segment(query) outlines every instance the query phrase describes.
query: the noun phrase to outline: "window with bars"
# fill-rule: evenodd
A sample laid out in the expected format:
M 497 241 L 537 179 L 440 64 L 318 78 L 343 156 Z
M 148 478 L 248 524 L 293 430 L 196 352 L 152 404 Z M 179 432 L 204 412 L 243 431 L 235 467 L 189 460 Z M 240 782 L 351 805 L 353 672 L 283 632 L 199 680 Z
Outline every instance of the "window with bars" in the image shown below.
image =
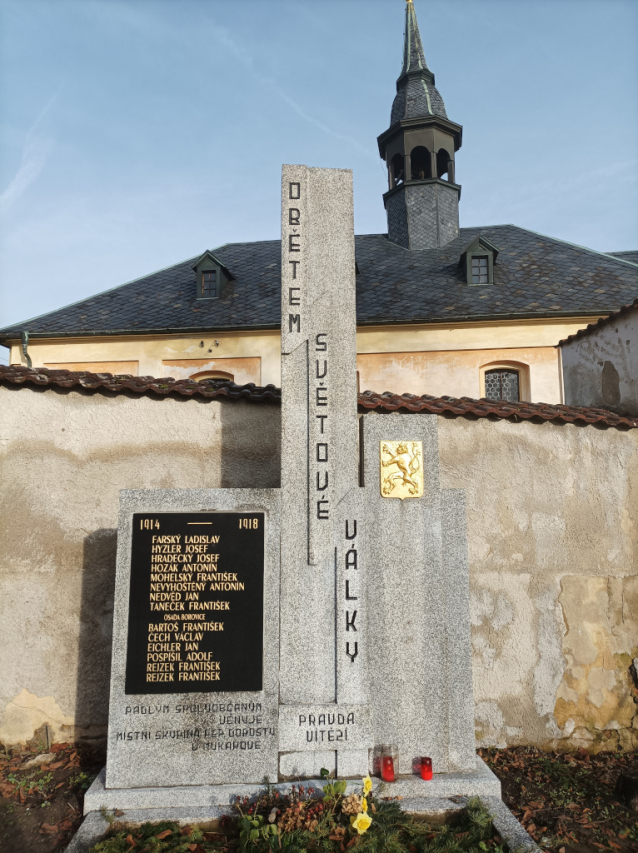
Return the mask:
M 472 283 L 477 284 L 485 284 L 489 283 L 489 277 L 488 256 L 479 256 L 477 257 L 472 257 L 471 261 L 472 273 Z
M 212 298 L 217 296 L 217 270 L 206 270 L 202 272 L 201 295 L 204 298 Z
M 511 402 L 520 400 L 520 378 L 519 371 L 513 369 L 503 368 L 497 368 L 485 372 L 485 397 L 489 399 L 509 401 Z

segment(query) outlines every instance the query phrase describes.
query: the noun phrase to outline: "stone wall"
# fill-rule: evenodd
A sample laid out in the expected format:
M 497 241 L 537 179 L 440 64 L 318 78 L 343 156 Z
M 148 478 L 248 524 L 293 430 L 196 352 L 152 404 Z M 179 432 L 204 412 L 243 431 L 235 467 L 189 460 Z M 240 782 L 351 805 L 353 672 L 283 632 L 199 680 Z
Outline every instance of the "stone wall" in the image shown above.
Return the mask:
M 617 413 L 638 415 L 638 306 L 631 310 L 581 336 L 577 336 L 561 345 L 563 369 L 565 403 L 569 405 L 612 408 Z
M 638 746 L 638 696 L 629 667 L 638 653 L 638 521 L 638 431 L 442 417 L 438 419 L 441 487 L 467 490 L 477 740 L 482 744 L 533 744 L 559 748 Z M 0 740 L 11 743 L 27 740 L 46 723 L 56 739 L 103 736 L 106 726 L 118 495 L 120 488 L 278 487 L 280 411 L 276 405 L 198 399 L 141 397 L 0 387 L 0 511 L 4 526 L 0 556 Z

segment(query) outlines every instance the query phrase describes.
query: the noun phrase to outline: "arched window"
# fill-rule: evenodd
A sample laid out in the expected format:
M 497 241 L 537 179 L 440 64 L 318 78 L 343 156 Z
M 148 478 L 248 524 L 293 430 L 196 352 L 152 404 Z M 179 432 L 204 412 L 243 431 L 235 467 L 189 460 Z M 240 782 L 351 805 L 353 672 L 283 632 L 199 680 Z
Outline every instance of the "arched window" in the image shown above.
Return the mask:
M 520 400 L 520 371 L 509 367 L 497 368 L 486 370 L 484 375 L 485 387 L 485 397 L 494 400 L 502 400 L 512 402 Z
M 448 173 L 448 165 L 450 160 L 450 156 L 448 152 L 442 147 L 437 154 L 437 177 L 441 178 Z
M 230 382 L 234 381 L 234 374 L 225 371 L 215 370 L 207 370 L 193 375 L 189 378 L 198 382 L 204 380 L 216 380 L 220 382 Z
M 416 146 L 411 153 L 411 176 L 412 180 L 422 180 L 432 178 L 431 169 L 431 160 L 430 153 L 426 147 L 422 146 Z
M 392 188 L 405 180 L 404 173 L 404 158 L 402 154 L 398 153 L 393 156 L 391 163 L 391 178 Z

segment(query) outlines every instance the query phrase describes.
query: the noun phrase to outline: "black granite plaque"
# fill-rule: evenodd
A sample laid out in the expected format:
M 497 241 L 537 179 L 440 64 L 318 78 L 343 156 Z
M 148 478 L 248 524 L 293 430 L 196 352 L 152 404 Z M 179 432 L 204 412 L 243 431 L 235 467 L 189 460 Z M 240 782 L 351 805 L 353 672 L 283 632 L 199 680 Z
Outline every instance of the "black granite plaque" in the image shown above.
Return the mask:
M 125 694 L 137 694 L 237 691 L 258 691 L 262 689 L 263 649 L 264 513 L 161 513 L 134 514 Z

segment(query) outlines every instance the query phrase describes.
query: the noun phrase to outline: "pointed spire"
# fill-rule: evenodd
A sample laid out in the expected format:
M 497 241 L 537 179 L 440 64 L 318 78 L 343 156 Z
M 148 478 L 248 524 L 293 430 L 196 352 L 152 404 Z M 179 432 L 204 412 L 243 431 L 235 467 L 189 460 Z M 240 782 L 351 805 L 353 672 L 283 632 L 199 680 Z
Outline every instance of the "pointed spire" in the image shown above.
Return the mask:
M 401 73 L 397 81 L 397 94 L 394 100 L 391 116 L 391 125 L 400 120 L 432 116 L 448 117 L 442 97 L 436 88 L 434 75 L 428 67 L 425 58 L 413 0 L 407 0 L 404 40 L 403 63 Z
M 413 0 L 407 0 L 406 5 L 406 14 L 404 44 L 403 64 L 401 74 L 401 76 L 412 71 L 429 70 L 425 58 L 415 10 Z
M 458 206 L 461 188 L 455 179 L 455 152 L 461 147 L 462 127 L 448 119 L 444 103 L 435 85 L 434 75 L 426 63 L 413 0 L 407 0 L 402 69 L 396 85 L 397 91 L 392 108 L 390 127 L 378 137 L 379 152 L 387 167 L 389 188 L 384 197 L 388 221 L 388 239 L 399 246 L 411 250 L 423 250 L 444 246 L 459 235 Z

